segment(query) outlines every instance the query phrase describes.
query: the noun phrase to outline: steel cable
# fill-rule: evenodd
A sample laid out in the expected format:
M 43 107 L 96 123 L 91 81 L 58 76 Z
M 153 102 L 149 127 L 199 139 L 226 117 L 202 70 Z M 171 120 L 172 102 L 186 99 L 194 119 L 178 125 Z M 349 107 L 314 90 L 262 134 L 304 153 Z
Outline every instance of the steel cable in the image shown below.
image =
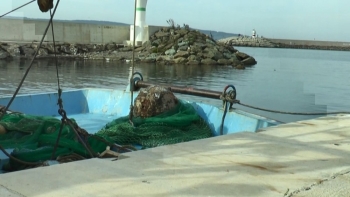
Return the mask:
M 296 115 L 323 115 L 340 114 L 350 114 L 350 112 L 345 112 L 347 111 L 341 112 L 324 112 L 312 113 L 296 112 L 288 112 L 276 110 L 272 110 L 263 108 L 257 107 L 251 105 L 240 103 L 240 101 L 238 101 L 237 104 L 250 108 L 259 110 L 264 111 L 270 112 L 283 114 Z
M 60 0 L 58 0 L 53 12 L 53 13 L 50 18 L 50 20 L 47 26 L 43 35 L 40 43 L 38 47 L 37 48 L 28 68 L 27 69 L 16 90 L 9 102 L 5 109 L 2 111 L 7 111 L 14 100 L 23 84 L 23 83 L 27 76 L 30 70 L 31 69 L 35 59 L 41 47 L 48 30 L 50 25 L 51 25 L 53 17 L 54 17 L 56 10 L 59 4 Z M 0 113 L 0 120 L 1 120 L 4 114 L 5 113 Z
M 0 16 L 0 18 L 1 18 L 7 15 L 8 14 L 9 14 L 27 5 L 34 2 L 35 1 L 37 0 L 33 0 L 25 4 L 23 4 L 23 5 L 16 8 Z

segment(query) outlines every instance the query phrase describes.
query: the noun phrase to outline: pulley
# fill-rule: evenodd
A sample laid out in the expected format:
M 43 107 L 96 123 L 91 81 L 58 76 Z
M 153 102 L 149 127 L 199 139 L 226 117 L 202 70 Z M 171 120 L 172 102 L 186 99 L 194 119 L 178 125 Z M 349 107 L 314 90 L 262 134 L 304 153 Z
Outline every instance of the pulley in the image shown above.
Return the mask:
M 42 12 L 46 12 L 53 8 L 53 0 L 37 0 L 37 1 L 39 8 Z

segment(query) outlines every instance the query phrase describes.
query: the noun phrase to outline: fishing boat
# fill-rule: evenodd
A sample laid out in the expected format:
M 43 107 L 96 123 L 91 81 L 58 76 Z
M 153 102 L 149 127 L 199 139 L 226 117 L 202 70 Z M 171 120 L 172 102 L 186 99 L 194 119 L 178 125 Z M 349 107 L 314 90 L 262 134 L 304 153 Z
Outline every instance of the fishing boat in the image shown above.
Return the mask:
M 310 191 L 316 196 L 321 196 L 330 191 L 337 195 L 349 196 L 349 160 L 345 155 L 349 154 L 348 144 L 350 123 L 350 116 L 342 114 L 318 119 L 285 124 L 276 120 L 239 110 L 235 106 L 242 103 L 236 98 L 237 92 L 236 88 L 229 84 L 221 90 L 208 90 L 174 86 L 170 84 L 156 84 L 144 81 L 141 73 L 135 72 L 132 66 L 129 85 L 122 90 L 92 88 L 66 91 L 46 92 L 35 94 L 17 95 L 19 88 L 12 97 L 0 97 L 0 117 L 10 121 L 1 123 L 9 128 L 15 128 L 26 134 L 14 143 L 3 139 L 0 126 L 0 141 L 13 148 L 4 148 L 0 154 L 0 169 L 6 166 L 15 164 L 21 172 L 12 173 L 0 170 L 0 196 L 292 196 Z M 201 125 L 196 129 L 209 131 L 211 135 L 189 138 L 166 144 L 158 143 L 156 148 L 144 148 L 145 144 L 132 144 L 134 148 L 121 145 L 112 140 L 98 138 L 98 134 L 117 120 L 123 120 L 125 124 L 120 127 L 129 131 L 145 126 L 137 125 L 137 118 L 132 117 L 133 103 L 144 88 L 155 86 L 164 87 L 171 92 L 215 99 L 223 107 L 182 99 L 179 105 L 190 111 L 190 116 L 179 117 L 181 110 L 168 113 L 171 119 L 174 114 L 176 120 L 174 125 L 189 122 L 196 124 L 196 120 L 200 119 Z M 164 127 L 148 127 L 148 131 L 157 133 L 156 138 L 168 132 Z M 18 164 L 43 168 L 27 170 Z M 161 121 L 167 116 L 157 117 L 151 121 Z M 42 135 L 37 136 L 38 132 L 29 132 L 38 127 Z M 326 191 L 320 189 L 319 185 L 326 185 Z M 271 112 L 271 110 L 250 106 L 250 107 Z M 327 187 L 327 183 L 334 181 L 336 183 Z M 69 164 L 58 165 L 64 160 Z M 59 157 L 67 154 L 74 157 Z M 38 163 L 37 155 L 42 156 Z M 96 155 L 93 150 L 101 151 Z M 103 159 L 105 155 L 112 158 Z M 16 134 L 9 137 L 18 137 Z M 194 122 L 187 120 L 193 118 Z
M 144 81 L 141 73 L 134 72 L 134 53 L 133 55 L 130 82 L 125 90 L 105 89 L 84 89 L 68 91 L 61 91 L 57 74 L 59 91 L 37 94 L 17 95 L 22 84 L 32 65 L 30 65 L 21 82 L 13 96 L 0 98 L 0 105 L 2 110 L 0 126 L 5 134 L 0 137 L 0 147 L 4 153 L 0 153 L 0 167 L 9 166 L 6 171 L 13 171 L 25 169 L 29 166 L 40 166 L 57 164 L 57 157 L 64 155 L 77 156 L 78 160 L 88 158 L 100 157 L 106 153 L 115 154 L 110 152 L 132 151 L 124 147 L 125 143 L 132 143 L 133 148 L 139 149 L 177 143 L 235 133 L 244 131 L 255 132 L 263 128 L 277 125 L 281 122 L 233 108 L 234 104 L 239 102 L 236 98 L 237 91 L 233 85 L 224 86 L 222 91 L 215 91 L 199 89 L 188 87 L 180 87 L 164 84 L 154 84 Z M 176 128 L 185 127 L 190 128 L 181 134 L 175 132 L 164 137 L 165 133 L 160 130 L 172 129 L 168 127 L 158 127 L 158 130 L 151 126 L 147 127 L 148 137 L 155 141 L 149 143 L 133 141 L 120 141 L 120 138 L 125 138 L 126 133 L 116 136 L 115 131 L 122 132 L 125 127 L 137 135 L 138 131 L 133 122 L 132 112 L 133 104 L 141 88 L 146 88 L 153 86 L 165 87 L 174 93 L 179 93 L 216 99 L 224 104 L 222 109 L 205 103 L 181 100 L 179 106 L 184 108 L 177 112 L 174 120 L 170 119 L 171 124 Z M 45 13 L 53 8 L 52 1 L 38 1 L 39 9 Z M 116 129 L 110 129 L 111 124 L 122 119 L 122 120 L 131 124 L 122 126 L 114 125 Z M 58 5 L 59 0 L 54 9 L 44 35 L 47 33 Z M 165 123 L 155 118 L 153 124 L 167 125 L 169 121 Z M 133 47 L 136 43 L 136 31 L 133 30 Z M 136 22 L 136 9 L 138 1 L 135 1 L 134 29 Z M 128 136 L 132 138 L 140 138 L 142 136 Z M 164 138 L 155 140 L 156 136 Z M 186 110 L 190 110 L 190 116 L 188 114 Z M 36 50 L 34 58 L 38 55 Z M 145 122 L 150 122 L 148 118 Z M 184 122 L 188 123 L 184 127 Z M 197 128 L 192 128 L 194 124 Z M 124 143 L 121 145 L 116 142 Z M 43 35 L 40 46 L 43 41 Z
M 65 116 L 74 119 L 79 127 L 85 129 L 88 133 L 93 134 L 100 130 L 107 124 L 115 119 L 128 116 L 130 109 L 130 95 L 132 91 L 134 100 L 140 92 L 140 87 L 148 87 L 156 85 L 169 88 L 174 92 L 196 96 L 200 96 L 217 99 L 221 102 L 220 97 L 223 99 L 224 92 L 190 88 L 186 87 L 167 86 L 166 84 L 153 84 L 148 82 L 140 81 L 140 77 L 136 77 L 134 83 L 128 85 L 125 90 L 103 89 L 93 88 L 65 91 L 60 95 L 56 92 L 36 94 L 18 95 L 11 104 L 11 111 L 15 111 L 34 116 L 52 117 L 59 120 L 63 117 L 58 112 L 57 102 L 60 98 L 64 101 Z M 223 102 L 226 104 L 221 108 L 201 102 L 182 101 L 191 105 L 196 112 L 209 126 L 213 137 L 217 136 L 230 134 L 245 131 L 250 132 L 254 132 L 264 128 L 280 124 L 280 122 L 275 120 L 264 117 L 233 108 L 229 109 L 229 103 Z M 10 101 L 12 97 L 4 97 L 0 99 L 0 106 L 6 106 Z M 10 159 L 4 154 L 0 154 L 0 159 L 1 165 L 6 164 Z M 10 154 L 14 149 L 6 149 Z M 136 87 L 130 88 L 132 86 Z

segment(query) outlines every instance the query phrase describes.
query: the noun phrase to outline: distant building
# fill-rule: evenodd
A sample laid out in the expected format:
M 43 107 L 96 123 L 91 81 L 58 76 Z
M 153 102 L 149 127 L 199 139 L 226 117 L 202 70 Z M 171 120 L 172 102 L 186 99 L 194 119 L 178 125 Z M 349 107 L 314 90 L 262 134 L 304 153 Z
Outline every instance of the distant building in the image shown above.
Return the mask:
M 256 33 L 255 29 L 253 29 L 252 34 L 252 38 L 256 38 Z

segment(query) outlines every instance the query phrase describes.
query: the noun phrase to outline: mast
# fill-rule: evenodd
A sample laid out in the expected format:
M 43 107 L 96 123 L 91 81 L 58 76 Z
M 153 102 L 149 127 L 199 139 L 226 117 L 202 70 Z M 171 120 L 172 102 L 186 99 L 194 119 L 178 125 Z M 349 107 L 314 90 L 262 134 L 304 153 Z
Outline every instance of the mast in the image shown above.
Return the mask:
M 148 40 L 147 35 L 145 30 L 146 24 L 146 12 L 147 0 L 135 0 L 135 23 L 130 29 L 130 40 L 133 41 L 135 40 L 136 42 L 136 46 L 139 45 Z

